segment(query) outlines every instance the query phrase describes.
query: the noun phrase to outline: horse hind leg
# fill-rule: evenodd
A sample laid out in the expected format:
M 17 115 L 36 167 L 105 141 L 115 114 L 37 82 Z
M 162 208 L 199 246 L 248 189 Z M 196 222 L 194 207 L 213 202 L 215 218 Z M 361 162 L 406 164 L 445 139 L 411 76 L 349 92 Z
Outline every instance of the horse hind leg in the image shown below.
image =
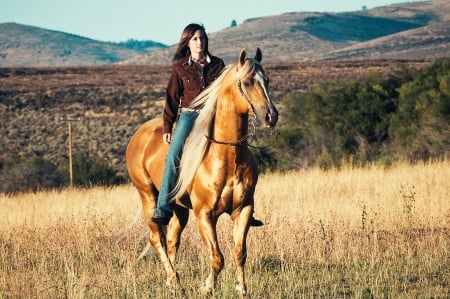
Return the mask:
M 189 217 L 189 209 L 179 205 L 175 205 L 174 211 L 174 215 L 170 221 L 166 234 L 167 254 L 172 265 L 175 265 L 175 261 L 177 252 L 179 248 L 181 239 L 181 235 L 183 231 L 187 224 Z

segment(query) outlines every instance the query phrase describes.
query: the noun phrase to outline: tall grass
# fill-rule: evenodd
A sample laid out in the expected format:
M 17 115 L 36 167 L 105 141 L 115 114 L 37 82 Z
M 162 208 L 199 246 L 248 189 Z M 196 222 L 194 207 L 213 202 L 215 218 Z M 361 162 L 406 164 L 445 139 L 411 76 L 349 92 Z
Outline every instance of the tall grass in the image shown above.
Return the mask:
M 247 275 L 249 291 L 253 298 L 450 298 L 450 160 L 413 165 L 400 164 L 387 169 L 378 166 L 326 170 L 314 169 L 285 173 L 266 174 L 260 177 L 256 192 L 256 216 L 264 220 L 267 225 L 250 230 L 248 241 Z M 140 205 L 137 193 L 131 185 L 108 189 L 98 188 L 86 190 L 47 191 L 10 197 L 0 195 L 0 298 L 171 298 L 164 285 L 165 274 L 154 254 L 150 252 L 143 260 L 135 260 L 145 245 L 140 224 L 134 226 L 122 240 L 116 234 L 131 221 Z M 177 267 L 188 298 L 197 298 L 197 289 L 207 275 L 208 259 L 192 217 L 183 235 Z M 226 259 L 226 265 L 219 277 L 219 283 L 215 293 L 215 298 L 234 298 L 234 267 L 232 260 L 231 222 L 228 216 L 222 216 L 218 225 L 221 247 Z

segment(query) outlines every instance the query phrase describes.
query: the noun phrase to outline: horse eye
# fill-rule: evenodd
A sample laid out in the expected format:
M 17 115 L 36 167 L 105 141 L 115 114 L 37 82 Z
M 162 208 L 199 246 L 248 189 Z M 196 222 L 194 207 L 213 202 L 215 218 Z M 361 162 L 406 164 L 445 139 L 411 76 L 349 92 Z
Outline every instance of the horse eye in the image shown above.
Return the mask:
M 252 84 L 248 81 L 244 81 L 244 86 L 246 87 L 250 87 L 251 85 Z

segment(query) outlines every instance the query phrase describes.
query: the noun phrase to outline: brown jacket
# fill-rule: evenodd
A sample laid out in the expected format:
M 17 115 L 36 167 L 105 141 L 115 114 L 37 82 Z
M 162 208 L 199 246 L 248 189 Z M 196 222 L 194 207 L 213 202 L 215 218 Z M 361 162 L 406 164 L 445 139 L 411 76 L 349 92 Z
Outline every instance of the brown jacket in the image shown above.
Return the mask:
M 209 55 L 210 62 L 203 69 L 204 77 L 199 71 L 189 57 L 187 57 L 181 61 L 174 63 L 166 91 L 166 98 L 165 107 L 163 115 L 164 123 L 164 133 L 170 133 L 176 120 L 179 107 L 180 108 L 186 108 L 197 95 L 219 76 L 225 65 L 222 59 L 215 56 Z

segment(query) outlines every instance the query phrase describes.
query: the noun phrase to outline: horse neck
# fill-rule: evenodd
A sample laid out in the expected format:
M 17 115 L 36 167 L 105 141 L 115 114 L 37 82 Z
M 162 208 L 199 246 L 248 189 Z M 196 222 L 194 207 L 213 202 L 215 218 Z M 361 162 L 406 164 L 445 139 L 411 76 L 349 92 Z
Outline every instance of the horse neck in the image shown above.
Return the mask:
M 214 124 L 213 138 L 218 141 L 232 143 L 237 144 L 246 142 L 246 137 L 248 133 L 248 114 L 237 114 L 233 99 L 229 97 L 227 101 L 219 101 L 217 104 L 216 114 Z

